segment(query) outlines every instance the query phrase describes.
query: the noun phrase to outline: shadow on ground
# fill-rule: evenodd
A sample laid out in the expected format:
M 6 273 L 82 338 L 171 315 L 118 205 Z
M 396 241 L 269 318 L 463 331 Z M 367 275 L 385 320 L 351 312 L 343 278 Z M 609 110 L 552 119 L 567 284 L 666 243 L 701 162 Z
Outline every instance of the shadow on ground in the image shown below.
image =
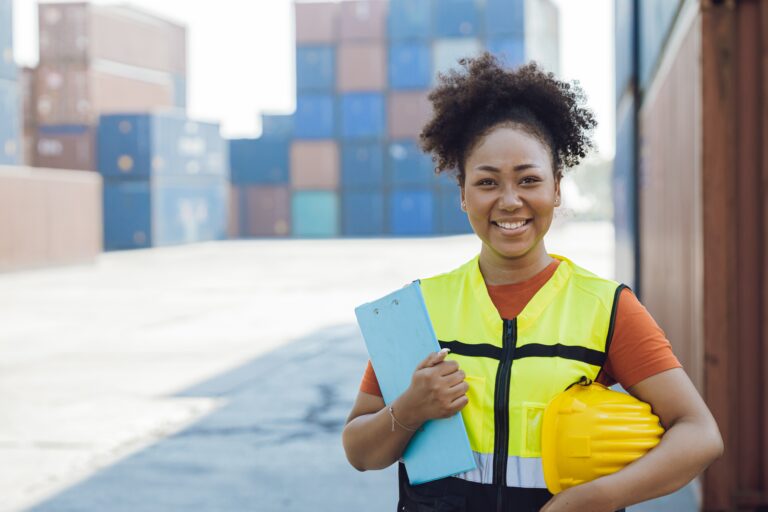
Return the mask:
M 31 509 L 35 512 L 154 512 L 203 511 L 207 512 L 342 511 L 390 512 L 396 509 L 396 474 L 393 467 L 383 471 L 359 473 L 347 464 L 341 445 L 340 434 L 358 387 L 367 357 L 357 326 L 349 325 L 321 330 L 177 395 L 183 397 L 215 397 L 225 401 L 219 409 L 183 430 L 109 467 Z M 697 509 L 691 486 L 670 496 L 629 508 L 630 512 L 693 511 Z
M 341 431 L 357 391 L 367 357 L 357 326 L 341 326 L 322 330 L 185 391 L 179 397 L 215 397 L 225 400 L 220 408 L 183 430 L 109 467 L 31 509 L 36 512 L 58 512 L 265 511 L 341 511 L 345 510 L 394 511 L 396 506 L 396 474 L 393 467 L 383 471 L 360 473 L 347 464 L 341 445 Z

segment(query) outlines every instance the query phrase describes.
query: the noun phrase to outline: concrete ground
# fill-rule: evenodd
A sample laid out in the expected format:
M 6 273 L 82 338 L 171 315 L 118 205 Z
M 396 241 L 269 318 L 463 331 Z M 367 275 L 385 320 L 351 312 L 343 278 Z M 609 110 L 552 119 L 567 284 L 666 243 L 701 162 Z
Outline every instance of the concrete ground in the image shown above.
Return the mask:
M 473 236 L 422 239 L 231 241 L 162 249 L 104 254 L 95 265 L 0 275 L 0 511 L 205 511 L 394 510 L 396 499 L 394 470 L 358 473 L 346 463 L 340 443 L 340 430 L 353 401 L 367 356 L 354 320 L 353 308 L 418 278 L 451 269 L 472 256 L 480 247 Z M 548 247 L 601 274 L 612 275 L 612 228 L 604 223 L 563 223 L 550 231 Z M 693 489 L 687 488 L 673 496 L 633 508 L 633 512 L 675 509 L 682 512 L 696 509 Z

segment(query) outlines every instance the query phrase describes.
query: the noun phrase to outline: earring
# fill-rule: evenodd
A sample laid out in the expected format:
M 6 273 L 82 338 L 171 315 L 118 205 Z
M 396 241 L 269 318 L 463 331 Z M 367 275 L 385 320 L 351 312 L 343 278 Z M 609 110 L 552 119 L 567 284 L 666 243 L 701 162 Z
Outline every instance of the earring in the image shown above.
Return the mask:
M 558 196 L 555 201 L 554 205 L 556 206 L 560 206 L 560 197 Z
M 463 201 L 461 203 L 461 209 L 464 211 L 466 211 L 466 203 L 467 202 Z

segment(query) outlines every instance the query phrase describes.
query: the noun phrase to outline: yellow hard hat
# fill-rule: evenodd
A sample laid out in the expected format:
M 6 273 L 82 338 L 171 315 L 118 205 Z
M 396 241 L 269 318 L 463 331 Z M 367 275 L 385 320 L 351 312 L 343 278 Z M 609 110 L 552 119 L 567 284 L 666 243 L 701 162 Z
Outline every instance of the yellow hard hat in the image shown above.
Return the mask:
M 545 480 L 548 490 L 554 495 L 566 489 L 618 471 L 646 453 L 658 444 L 664 432 L 657 416 L 652 413 L 649 405 L 627 394 L 611 390 L 584 377 L 551 400 L 544 412 L 542 431 L 542 460 Z

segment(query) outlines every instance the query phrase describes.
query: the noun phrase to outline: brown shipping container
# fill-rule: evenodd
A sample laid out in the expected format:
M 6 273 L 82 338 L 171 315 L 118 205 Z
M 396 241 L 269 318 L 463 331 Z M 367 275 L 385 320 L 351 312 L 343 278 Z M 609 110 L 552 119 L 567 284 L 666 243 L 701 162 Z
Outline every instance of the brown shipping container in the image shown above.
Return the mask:
M 147 72 L 139 73 L 133 78 L 82 66 L 68 65 L 46 65 L 39 68 L 36 83 L 36 107 L 37 122 L 41 125 L 72 124 L 90 124 L 96 121 L 101 113 L 144 111 L 154 108 L 172 107 L 174 103 L 174 89 L 171 76 L 163 73 L 155 72 Z
M 707 2 L 686 2 L 680 11 L 656 72 L 644 94 L 641 109 L 640 240 L 643 301 L 668 334 L 680 359 L 701 391 L 718 424 L 725 443 L 725 453 L 704 473 L 703 509 L 707 511 L 768 510 L 768 330 L 768 272 L 764 269 L 768 258 L 768 124 L 768 61 L 765 57 L 768 46 L 768 2 L 745 0 L 738 2 Z
M 432 107 L 427 97 L 427 91 L 420 91 L 418 92 L 396 92 L 390 93 L 388 104 L 389 135 L 393 138 L 418 137 L 424 125 L 430 118 L 432 114 Z
M 668 66 L 662 67 L 648 91 L 640 111 L 640 175 L 639 204 L 642 273 L 640 286 L 644 303 L 671 341 L 675 353 L 698 389 L 703 392 L 703 357 L 702 290 L 699 278 L 702 272 L 701 177 L 701 138 L 698 113 L 701 100 L 701 77 L 700 66 L 701 26 L 698 17 L 688 28 L 674 54 L 669 56 Z
M 340 31 L 340 39 L 344 41 L 357 40 L 372 40 L 381 41 L 385 38 L 388 6 L 387 2 L 380 0 L 358 0 L 341 2 Z
M 387 85 L 386 52 L 384 45 L 377 43 L 355 43 L 351 42 L 338 45 L 337 86 L 340 92 L 383 90 Z
M 43 128 L 36 136 L 34 145 L 33 162 L 34 167 L 85 170 L 95 170 L 95 130 L 89 127 L 74 133 L 70 132 L 52 133 L 47 131 Z
M 241 221 L 240 232 L 242 236 L 251 237 L 274 236 L 287 236 L 290 231 L 290 191 L 288 186 L 238 186 L 241 212 L 240 223 Z
M 90 57 L 89 49 L 90 45 L 89 35 L 90 29 L 88 3 L 38 4 L 39 50 L 39 59 L 41 64 L 67 62 L 84 64 Z
M 290 157 L 290 165 L 291 185 L 296 189 L 335 190 L 339 184 L 339 162 L 338 147 L 336 141 L 294 141 L 291 146 Z
M 78 64 L 83 65 L 96 60 L 108 60 L 126 65 L 179 74 L 186 74 L 186 29 L 182 26 L 130 7 L 94 5 L 85 3 L 66 4 L 43 4 L 39 5 L 40 63 L 45 64 Z
M 295 35 L 297 44 L 324 43 L 324 44 L 336 42 L 337 38 L 339 19 L 339 4 L 334 2 L 328 2 L 326 3 L 295 3 Z
M 94 172 L 37 169 L 21 167 L 0 167 L 0 272 L 49 265 L 93 261 L 102 249 L 102 181 L 100 176 Z

